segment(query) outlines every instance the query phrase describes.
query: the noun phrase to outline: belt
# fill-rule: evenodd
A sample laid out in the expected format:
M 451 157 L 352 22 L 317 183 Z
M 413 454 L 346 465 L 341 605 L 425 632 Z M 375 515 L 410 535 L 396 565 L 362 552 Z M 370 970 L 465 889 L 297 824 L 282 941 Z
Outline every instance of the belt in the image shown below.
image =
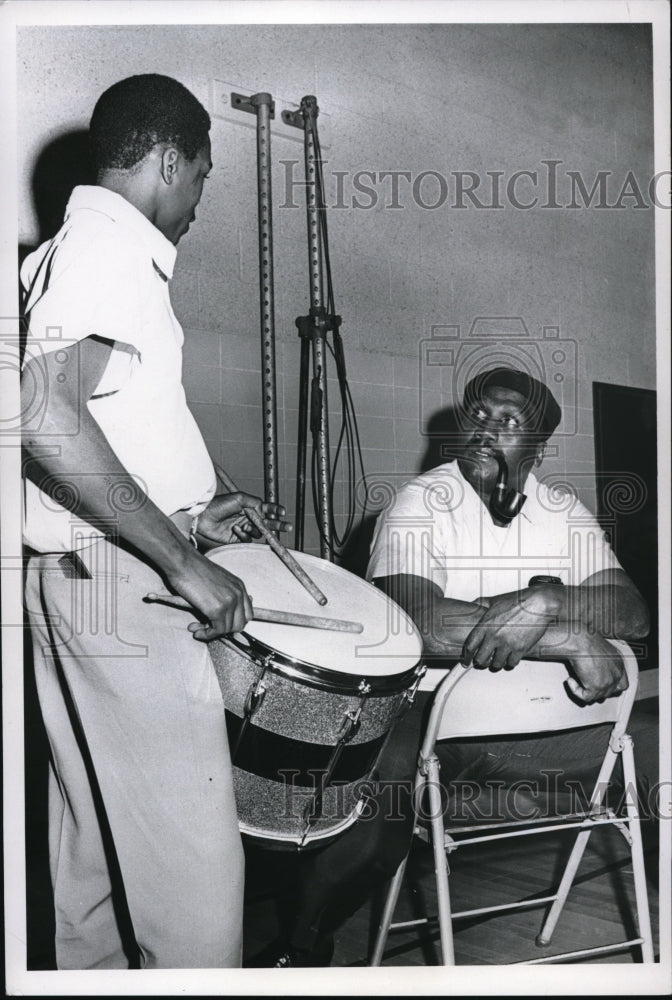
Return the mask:
M 65 577 L 69 579 L 92 579 L 92 575 L 76 551 L 70 551 L 61 556 L 57 561 L 63 572 Z

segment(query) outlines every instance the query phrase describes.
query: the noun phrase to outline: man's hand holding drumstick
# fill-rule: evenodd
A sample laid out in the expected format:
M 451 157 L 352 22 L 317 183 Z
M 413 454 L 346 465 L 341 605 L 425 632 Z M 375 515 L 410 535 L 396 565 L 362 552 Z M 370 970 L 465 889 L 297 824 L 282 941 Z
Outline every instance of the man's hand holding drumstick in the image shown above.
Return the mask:
M 247 514 L 249 510 L 255 511 L 263 520 L 268 531 L 292 531 L 292 523 L 282 520 L 286 512 L 283 506 L 264 502 L 259 498 L 241 491 L 216 494 L 195 521 L 195 535 L 201 549 L 207 549 L 212 547 L 237 541 L 242 542 L 261 537 L 261 533 Z
M 200 563 L 198 575 L 188 574 L 168 577 L 171 587 L 199 613 L 204 621 L 191 623 L 188 627 L 196 639 L 207 642 L 235 631 L 241 631 L 253 615 L 252 603 L 242 580 L 227 571 L 227 594 L 220 593 L 222 568 L 210 560 L 198 557 Z M 291 524 L 282 520 L 286 510 L 283 506 L 266 503 L 258 497 L 239 491 L 216 494 L 195 520 L 192 532 L 200 550 L 206 550 L 217 546 L 261 537 L 261 533 L 246 512 L 254 511 L 268 530 L 291 530 Z
M 319 605 L 327 604 L 327 598 L 284 546 L 279 543 L 273 532 L 280 530 L 291 530 L 291 524 L 282 520 L 286 509 L 280 505 L 266 503 L 259 498 L 238 490 L 233 481 L 221 467 L 215 465 L 217 474 L 228 492 L 217 494 L 197 517 L 192 528 L 192 537 L 199 547 L 206 549 L 223 544 L 263 537 L 286 567 L 311 594 Z M 185 581 L 169 581 L 186 601 L 200 611 L 207 624 L 192 623 L 188 627 L 196 639 L 210 641 L 223 635 L 223 621 L 235 621 L 228 631 L 241 631 L 246 622 L 253 618 L 254 611 L 243 581 L 231 575 L 235 591 L 231 605 L 224 617 L 214 608 L 214 618 L 203 605 L 203 595 L 198 595 L 200 601 L 193 599 L 190 593 L 185 593 Z M 186 584 L 193 589 L 193 580 Z

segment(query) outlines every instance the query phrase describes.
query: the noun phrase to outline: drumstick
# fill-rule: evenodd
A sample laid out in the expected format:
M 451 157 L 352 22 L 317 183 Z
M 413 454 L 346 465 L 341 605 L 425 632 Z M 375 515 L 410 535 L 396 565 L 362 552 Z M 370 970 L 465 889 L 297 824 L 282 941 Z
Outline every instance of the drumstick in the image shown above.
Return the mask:
M 275 536 L 266 526 L 262 518 L 254 508 L 244 508 L 246 515 L 251 522 L 259 531 L 269 546 L 294 576 L 320 605 L 324 606 L 327 602 L 327 598 L 301 566 L 293 557 L 287 548 L 282 545 Z M 227 490 L 231 492 L 238 492 L 237 486 L 224 470 L 217 464 L 213 463 L 218 474 Z
M 303 614 L 272 609 L 264 609 L 253 606 L 253 620 L 274 623 L 302 626 L 357 634 L 361 634 L 364 628 L 363 624 L 358 622 Z
M 253 620 L 266 622 L 300 626 L 358 634 L 363 632 L 363 624 L 353 621 L 329 618 L 279 610 L 260 608 L 253 606 Z M 160 601 L 178 608 L 193 610 L 192 606 L 185 599 L 167 592 L 153 592 L 145 595 L 145 601 Z

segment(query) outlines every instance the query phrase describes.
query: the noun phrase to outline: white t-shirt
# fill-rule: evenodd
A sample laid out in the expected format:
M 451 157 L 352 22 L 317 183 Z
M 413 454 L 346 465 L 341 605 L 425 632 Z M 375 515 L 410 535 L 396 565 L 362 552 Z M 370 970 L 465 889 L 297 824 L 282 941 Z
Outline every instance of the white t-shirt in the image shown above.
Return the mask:
M 445 597 L 466 601 L 524 588 L 533 574 L 558 576 L 564 584 L 576 586 L 598 571 L 620 567 L 603 531 L 593 514 L 574 496 L 564 491 L 552 491 L 530 472 L 524 488 L 527 498 L 520 514 L 506 527 L 496 527 L 479 496 L 461 474 L 457 461 L 451 461 L 420 476 L 401 487 L 390 506 L 378 519 L 372 543 L 367 579 L 407 573 L 429 579 L 437 585 Z
M 374 533 L 366 579 L 405 574 L 426 578 L 437 585 L 445 597 L 468 602 L 525 588 L 533 575 L 552 575 L 560 578 L 565 585 L 576 586 L 598 571 L 621 568 L 596 518 L 577 498 L 568 492 L 551 490 L 530 472 L 523 491 L 528 497 L 519 515 L 506 527 L 496 527 L 480 497 L 462 475 L 455 460 L 417 477 L 400 488 L 389 508 L 379 516 Z M 423 680 L 421 688 L 433 688 L 444 672 L 433 670 Z
M 200 432 L 187 405 L 182 382 L 182 349 L 184 335 L 171 306 L 169 290 L 176 254 L 176 249 L 146 217 L 119 194 L 98 186 L 75 187 L 69 202 L 63 226 L 55 237 L 26 258 L 21 270 L 29 325 L 24 364 L 95 334 L 113 344 L 109 362 L 88 407 L 123 466 L 167 516 L 181 510 L 198 513 L 214 494 L 216 481 L 213 466 Z M 99 533 L 26 479 L 24 542 L 41 553 L 78 548 Z M 24 429 L 40 429 L 40 395 L 49 390 L 46 385 L 35 385 L 34 402 L 24 415 Z M 70 489 L 85 488 L 86 468 L 72 478 Z M 65 431 L 76 436 L 78 429 L 75 425 Z M 123 490 L 117 502 L 124 503 Z

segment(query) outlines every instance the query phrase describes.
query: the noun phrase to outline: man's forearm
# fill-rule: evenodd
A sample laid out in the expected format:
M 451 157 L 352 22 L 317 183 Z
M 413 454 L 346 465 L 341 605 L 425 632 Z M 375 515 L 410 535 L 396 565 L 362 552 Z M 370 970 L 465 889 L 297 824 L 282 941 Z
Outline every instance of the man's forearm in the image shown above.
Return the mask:
M 607 637 L 628 640 L 643 639 L 649 632 L 649 615 L 645 604 L 636 590 L 625 577 L 623 582 L 586 583 L 574 587 L 546 586 L 544 595 L 548 612 L 559 624 L 568 623 L 582 624 L 589 630 Z
M 484 606 L 474 603 L 457 601 L 445 598 L 436 598 L 430 615 L 426 615 L 424 623 L 421 614 L 416 621 L 423 638 L 425 653 L 432 656 L 458 660 L 462 657 L 464 643 L 482 617 L 485 610 Z M 583 628 L 564 622 L 548 626 L 543 636 L 526 655 L 529 659 L 554 660 L 568 658 L 576 653 Z
M 460 659 L 465 641 L 482 616 L 485 609 L 483 605 L 439 597 L 434 597 L 429 608 L 418 609 L 412 608 L 410 612 L 422 635 L 425 654 L 451 659 Z

